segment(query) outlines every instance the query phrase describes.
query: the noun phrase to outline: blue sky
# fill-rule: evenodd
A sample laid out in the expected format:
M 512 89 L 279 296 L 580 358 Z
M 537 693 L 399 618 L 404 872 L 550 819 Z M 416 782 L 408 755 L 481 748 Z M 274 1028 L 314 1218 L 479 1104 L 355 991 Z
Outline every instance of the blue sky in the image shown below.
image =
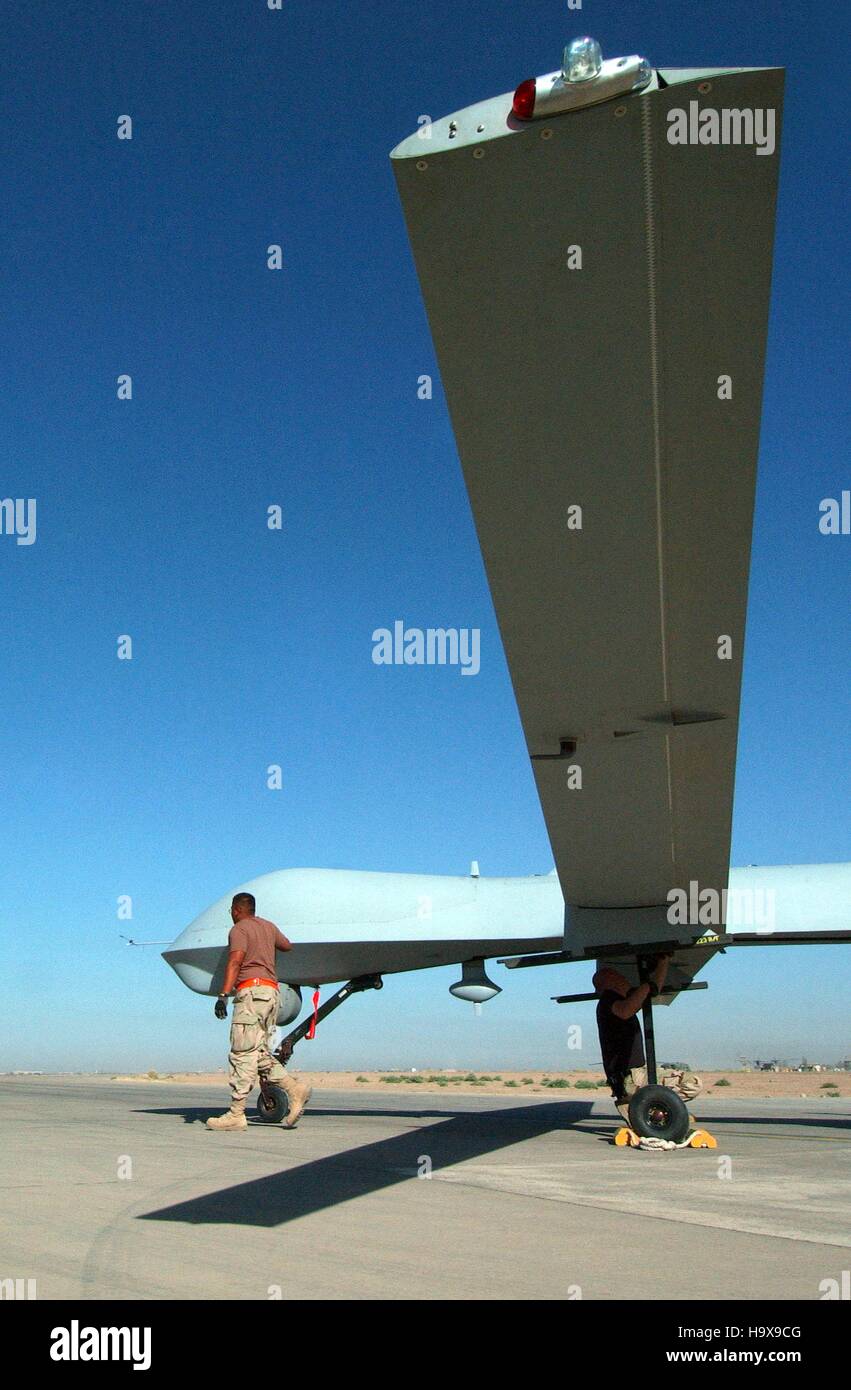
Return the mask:
M 276 13 L 263 0 L 34 4 L 7 0 L 4 48 L 14 55 L 0 101 L 4 202 L 2 496 L 38 498 L 38 543 L 23 548 L 0 536 L 2 955 L 13 998 L 31 981 L 38 1008 L 8 1012 L 2 1068 L 194 1068 L 221 1063 L 227 1039 L 209 1004 L 186 991 L 153 951 L 131 951 L 118 942 L 117 897 L 133 896 L 135 936 L 168 939 L 232 885 L 276 868 L 304 865 L 463 874 L 475 857 L 484 875 L 545 872 L 552 864 L 442 394 L 418 401 L 417 377 L 437 370 L 387 154 L 427 114 L 435 118 L 557 66 L 564 40 L 589 30 L 609 54 L 643 52 L 658 66 L 785 65 L 789 69 L 737 786 L 733 863 L 821 862 L 850 859 L 848 762 L 851 538 L 819 535 L 818 502 L 848 487 L 848 213 L 839 172 L 847 127 L 843 85 L 829 77 L 849 36 L 836 6 L 587 2 L 575 15 L 560 1 L 289 1 Z M 566 1066 L 565 1021 L 549 995 L 586 986 L 583 973 L 529 972 L 476 1017 L 446 993 L 456 969 L 390 980 L 382 995 L 352 1002 L 303 1053 L 303 1066 Z M 665 1013 L 663 1051 L 705 1064 L 751 1055 L 848 1054 L 846 957 L 816 948 L 716 961 L 708 990 Z M 394 621 L 482 629 L 482 673 L 468 680 L 453 668 L 376 668 L 369 634 Z M 265 767 L 283 765 L 284 790 L 266 790 Z M 116 400 L 116 376 L 132 373 L 133 401 Z M 134 661 L 116 660 L 118 634 L 133 635 Z M 284 247 L 283 271 L 265 268 L 269 243 Z M 283 507 L 283 531 L 265 529 L 268 505 Z M 116 140 L 116 119 L 133 116 L 134 140 Z

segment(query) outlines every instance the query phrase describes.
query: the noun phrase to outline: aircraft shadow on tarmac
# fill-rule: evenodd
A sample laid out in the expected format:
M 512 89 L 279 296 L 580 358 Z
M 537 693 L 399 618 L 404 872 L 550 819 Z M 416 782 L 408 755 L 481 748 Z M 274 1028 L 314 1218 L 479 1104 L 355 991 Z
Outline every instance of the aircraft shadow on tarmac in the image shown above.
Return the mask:
M 203 1224 L 220 1223 L 272 1227 L 417 1178 L 424 1154 L 428 1154 L 434 1172 L 558 1129 L 568 1129 L 590 1117 L 591 1102 L 561 1102 L 524 1107 L 507 1114 L 505 1110 L 453 1114 L 442 1123 L 336 1154 L 142 1215 L 137 1219 Z M 316 1111 L 312 1114 L 326 1113 L 339 1115 L 376 1114 L 396 1118 L 405 1116 L 405 1111 Z M 182 1108 L 155 1112 L 202 1118 L 212 1111 Z M 422 1110 L 407 1112 L 411 1117 L 430 1116 L 436 1112 Z M 238 1151 L 234 1143 L 234 1162 L 238 1163 Z
M 432 1109 L 425 1104 L 413 1109 L 379 1109 L 369 1105 L 339 1108 L 329 1105 L 311 1105 L 306 1114 L 308 1120 L 312 1116 L 325 1115 L 340 1119 L 362 1118 L 368 1116 L 391 1120 L 420 1120 L 483 1119 L 489 1116 L 506 1125 L 523 1125 L 523 1115 L 529 1111 L 540 1111 L 542 1105 L 525 1105 L 512 1111 L 450 1111 L 444 1108 Z M 132 1115 L 180 1115 L 187 1125 L 203 1125 L 213 1115 L 221 1115 L 221 1105 L 156 1105 L 134 1110 Z M 563 1109 L 572 1104 L 578 1119 L 588 1119 L 592 1101 L 559 1102 L 562 1117 L 557 1125 L 551 1125 L 552 1129 L 567 1129 Z M 249 1126 L 253 1129 L 274 1129 L 253 1115 L 251 1105 L 247 1111 Z M 549 1109 L 558 1102 L 550 1102 Z M 618 1117 L 612 1112 L 612 1121 Z
M 307 1113 L 308 1117 L 319 1116 L 346 1118 L 370 1116 L 382 1118 L 439 1119 L 461 1118 L 472 1115 L 470 1111 L 451 1111 L 444 1108 L 436 1109 L 421 1107 L 414 1109 L 384 1109 L 377 1107 L 366 1106 L 355 1108 L 335 1108 L 311 1104 Z M 181 1116 L 187 1124 L 205 1123 L 208 1118 L 222 1114 L 222 1104 L 215 1106 L 147 1107 L 136 1110 L 132 1113 L 165 1116 Z M 246 1113 L 250 1127 L 265 1129 L 273 1128 L 254 1116 L 250 1106 Z M 496 1115 L 504 1112 L 483 1112 Z M 477 1117 L 482 1118 L 481 1111 Z
M 308 1117 L 372 1115 L 394 1119 L 441 1118 L 442 1123 L 339 1153 L 141 1215 L 138 1219 L 201 1224 L 235 1224 L 268 1228 L 416 1178 L 426 1153 L 435 1172 L 547 1133 L 582 1125 L 590 1136 L 611 1141 L 615 1120 L 589 1124 L 592 1102 L 549 1102 L 516 1109 L 449 1113 L 422 1108 L 408 1110 L 313 1108 Z M 845 1129 L 851 1126 L 849 1116 L 796 1117 L 712 1115 L 711 1124 Z M 200 1123 L 217 1110 L 206 1107 L 145 1108 L 137 1113 L 181 1116 L 188 1123 Z M 224 1138 L 232 1147 L 235 1165 L 239 1162 L 238 1139 Z M 270 1129 L 257 1120 L 259 1129 Z M 221 1136 L 210 1142 L 223 1143 Z
M 323 1116 L 340 1118 L 370 1116 L 394 1119 L 459 1119 L 482 1120 L 491 1116 L 501 1124 L 524 1123 L 517 1118 L 522 1112 L 491 1111 L 472 1114 L 468 1111 L 448 1111 L 444 1108 L 386 1109 L 369 1107 L 349 1108 L 334 1108 L 311 1104 L 307 1115 L 308 1123 L 311 1116 Z M 792 1126 L 802 1129 L 851 1129 L 851 1115 L 800 1115 L 796 1116 L 704 1114 L 698 1116 L 710 1130 L 714 1125 L 727 1124 L 738 1126 Z M 137 1110 L 132 1113 L 165 1116 L 181 1116 L 187 1124 L 205 1123 L 208 1118 L 222 1113 L 222 1105 L 214 1106 L 148 1107 Z M 612 1112 L 610 1125 L 607 1116 L 600 1116 L 600 1129 L 589 1128 L 588 1132 L 612 1138 L 618 1117 Z M 562 1109 L 569 1105 L 582 1112 L 572 1123 L 590 1118 L 591 1103 L 568 1102 L 560 1104 Z M 249 1114 L 249 1126 L 266 1129 L 271 1128 Z M 562 1117 L 562 1122 L 541 1128 L 569 1128 Z M 540 1110 L 542 1106 L 528 1106 L 524 1110 Z M 700 1097 L 695 1103 L 695 1109 L 700 1113 Z

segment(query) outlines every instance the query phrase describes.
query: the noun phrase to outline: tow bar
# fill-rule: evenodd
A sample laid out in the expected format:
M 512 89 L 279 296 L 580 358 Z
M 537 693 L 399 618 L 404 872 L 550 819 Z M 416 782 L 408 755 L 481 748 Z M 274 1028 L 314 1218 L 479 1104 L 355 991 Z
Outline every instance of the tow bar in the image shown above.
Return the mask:
M 297 1043 L 305 1037 L 313 1025 L 317 1025 L 349 998 L 355 994 L 366 990 L 383 988 L 383 981 L 381 975 L 364 975 L 353 979 L 344 985 L 319 1008 L 315 1015 L 311 1013 L 304 1021 L 284 1037 L 274 1054 L 275 1058 L 285 1066 L 288 1062 Z
M 318 1009 L 315 1014 L 311 1012 L 305 1020 L 285 1036 L 273 1054 L 274 1058 L 286 1067 L 296 1045 L 315 1026 L 353 995 L 366 990 L 383 988 L 383 981 L 380 975 L 365 975 L 353 979 L 343 986 Z M 286 1091 L 274 1081 L 269 1082 L 260 1077 L 260 1093 L 257 1103 L 258 1117 L 266 1123 L 279 1124 L 286 1116 L 289 1109 L 289 1098 Z

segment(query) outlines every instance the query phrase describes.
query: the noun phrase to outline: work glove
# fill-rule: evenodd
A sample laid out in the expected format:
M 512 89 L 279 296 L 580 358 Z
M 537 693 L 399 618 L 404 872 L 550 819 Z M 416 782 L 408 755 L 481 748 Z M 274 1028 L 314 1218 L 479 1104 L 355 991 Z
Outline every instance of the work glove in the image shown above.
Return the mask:
M 216 1002 L 215 1007 L 215 1015 L 217 1019 L 224 1020 L 227 1016 L 227 1001 L 226 997 L 219 997 Z

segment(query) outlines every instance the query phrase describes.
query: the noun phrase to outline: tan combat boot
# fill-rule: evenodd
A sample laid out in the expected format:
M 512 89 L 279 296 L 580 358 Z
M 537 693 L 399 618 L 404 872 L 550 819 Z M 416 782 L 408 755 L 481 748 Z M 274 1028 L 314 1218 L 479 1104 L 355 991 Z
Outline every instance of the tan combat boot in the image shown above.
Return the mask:
M 298 1081 L 292 1081 L 287 1090 L 289 1101 L 289 1110 L 284 1122 L 285 1127 L 292 1128 L 297 1124 L 312 1094 L 312 1088 L 305 1083 Z
M 206 1127 L 211 1130 L 245 1130 L 247 1126 L 247 1120 L 243 1109 L 237 1110 L 232 1107 L 229 1111 L 220 1116 L 213 1117 L 207 1120 Z

